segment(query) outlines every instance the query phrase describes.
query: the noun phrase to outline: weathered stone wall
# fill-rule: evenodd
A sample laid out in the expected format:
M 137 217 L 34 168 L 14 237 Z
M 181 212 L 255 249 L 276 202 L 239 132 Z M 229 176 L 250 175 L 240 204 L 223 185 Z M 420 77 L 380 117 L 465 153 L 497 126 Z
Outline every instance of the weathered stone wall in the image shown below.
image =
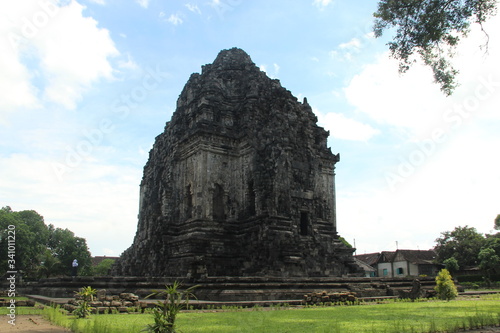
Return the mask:
M 197 300 L 210 301 L 253 301 L 276 300 L 301 300 L 305 294 L 318 293 L 325 291 L 336 293 L 353 292 L 359 297 L 408 297 L 407 295 L 414 287 L 414 278 L 368 278 L 350 277 L 346 278 L 330 277 L 292 277 L 288 278 L 280 277 L 240 277 L 218 276 L 192 281 L 178 277 L 165 278 L 161 277 L 75 277 L 42 279 L 36 282 L 29 282 L 18 290 L 21 295 L 40 295 L 54 298 L 71 298 L 79 288 L 90 286 L 95 289 L 107 289 L 107 295 L 119 295 L 123 293 L 133 293 L 142 299 L 153 292 L 164 289 L 166 285 L 170 285 L 175 281 L 182 281 L 182 288 L 188 288 L 196 285 L 195 293 Z M 435 286 L 435 279 L 431 277 L 420 278 L 420 291 L 431 292 Z
M 132 293 L 121 293 L 118 295 L 109 295 L 105 289 L 99 289 L 95 296 L 86 300 L 91 309 L 91 313 L 109 313 L 120 312 L 118 313 L 136 312 L 147 306 L 139 301 L 139 297 Z M 78 308 L 84 297 L 75 294 L 75 298 L 69 300 L 63 307 L 66 311 L 72 312 Z
M 327 146 L 328 132 L 316 125 L 317 119 L 306 99 L 301 103 L 276 80 L 271 79 L 254 64 L 246 53 L 239 49 L 223 50 L 212 64 L 203 66 L 201 74 L 192 74 L 177 101 L 177 108 L 162 134 L 157 137 L 145 167 L 140 189 L 140 209 L 138 227 L 134 242 L 115 266 L 115 273 L 124 275 L 173 276 L 203 277 L 223 275 L 234 276 L 264 275 L 271 276 L 338 276 L 358 272 L 352 256 L 353 250 L 346 247 L 338 240 L 335 212 L 334 168 L 339 159 Z

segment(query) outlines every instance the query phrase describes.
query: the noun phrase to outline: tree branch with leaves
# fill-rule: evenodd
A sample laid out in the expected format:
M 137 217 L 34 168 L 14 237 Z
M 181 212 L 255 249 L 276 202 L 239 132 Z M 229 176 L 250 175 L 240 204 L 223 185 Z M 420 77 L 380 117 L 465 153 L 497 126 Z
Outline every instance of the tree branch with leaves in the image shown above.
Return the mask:
M 399 73 L 405 73 L 416 60 L 416 56 L 420 56 L 424 63 L 432 69 L 435 81 L 440 87 L 445 95 L 451 95 L 458 84 L 456 80 L 458 70 L 453 67 L 450 60 L 454 56 L 456 48 L 461 38 L 468 35 L 471 23 L 478 23 L 488 39 L 488 36 L 483 28 L 483 23 L 497 13 L 497 0 L 381 0 L 378 4 L 378 9 L 374 14 L 375 19 L 374 32 L 376 37 L 382 36 L 384 31 L 393 28 L 397 30 L 391 42 L 388 43 L 391 56 L 399 61 Z

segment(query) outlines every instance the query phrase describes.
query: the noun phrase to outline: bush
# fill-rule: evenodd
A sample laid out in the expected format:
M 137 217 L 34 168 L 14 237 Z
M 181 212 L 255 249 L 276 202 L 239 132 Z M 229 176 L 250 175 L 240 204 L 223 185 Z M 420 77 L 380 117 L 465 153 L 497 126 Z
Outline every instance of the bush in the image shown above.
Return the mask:
M 89 302 L 93 301 L 93 298 L 96 293 L 96 289 L 95 289 L 90 286 L 86 287 L 82 287 L 78 292 L 75 292 L 79 299 L 77 308 L 73 311 L 73 314 L 77 316 L 79 318 L 85 318 L 89 316 L 91 312 L 91 305 L 90 307 Z
M 189 300 L 190 297 L 194 296 L 192 292 L 197 286 L 190 287 L 184 290 L 180 289 L 181 285 L 177 280 L 171 285 L 166 287 L 164 291 L 156 292 L 146 297 L 148 298 L 154 296 L 161 296 L 165 297 L 164 302 L 158 301 L 156 306 L 153 311 L 154 324 L 148 324 L 146 328 L 142 331 L 153 333 L 175 333 L 177 332 L 175 323 L 177 315 L 181 310 L 188 308 Z
M 455 299 L 458 295 L 457 289 L 449 272 L 447 269 L 442 269 L 436 278 L 436 285 L 435 289 L 437 293 L 438 298 L 449 301 L 450 300 Z

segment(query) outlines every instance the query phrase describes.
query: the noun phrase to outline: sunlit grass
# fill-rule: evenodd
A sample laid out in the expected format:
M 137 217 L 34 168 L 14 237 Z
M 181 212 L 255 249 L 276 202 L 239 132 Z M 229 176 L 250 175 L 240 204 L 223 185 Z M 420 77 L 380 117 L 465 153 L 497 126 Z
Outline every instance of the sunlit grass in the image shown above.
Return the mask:
M 295 309 L 291 310 L 275 311 L 234 312 L 214 313 L 185 313 L 180 315 L 178 323 L 180 328 L 185 332 L 351 332 L 418 332 L 455 331 L 461 328 L 467 328 L 500 324 L 500 309 L 498 295 L 496 299 L 484 300 L 444 302 L 446 301 L 395 303 L 373 305 Z
M 257 308 L 245 310 L 237 309 L 226 311 L 204 311 L 186 312 L 179 314 L 177 322 L 179 330 L 184 333 L 200 333 L 267 332 L 271 333 L 316 332 L 383 332 L 387 333 L 406 332 L 436 332 L 443 331 L 452 332 L 463 329 L 495 325 L 500 325 L 500 294 L 483 296 L 479 299 L 450 301 L 400 302 L 391 302 L 384 304 L 368 304 L 357 306 L 318 307 L 283 309 L 269 309 Z M 77 319 L 58 309 L 47 307 L 43 311 L 32 308 L 21 308 L 17 310 L 40 313 L 58 325 L 69 328 L 75 332 L 90 333 L 139 332 L 148 324 L 153 322 L 152 314 L 111 314 L 93 315 L 88 319 Z M 4 309 L 0 309 L 0 313 L 6 313 Z
M 16 315 L 39 315 L 43 313 L 43 311 L 41 308 L 33 307 L 16 307 L 15 312 Z M 5 315 L 9 313 L 10 313 L 10 309 L 6 307 L 0 307 L 0 315 Z

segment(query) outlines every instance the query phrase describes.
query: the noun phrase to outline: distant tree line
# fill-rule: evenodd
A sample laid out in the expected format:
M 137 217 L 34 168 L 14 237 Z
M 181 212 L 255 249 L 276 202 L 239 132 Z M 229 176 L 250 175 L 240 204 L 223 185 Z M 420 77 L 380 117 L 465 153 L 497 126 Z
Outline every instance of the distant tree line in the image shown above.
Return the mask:
M 46 225 L 42 216 L 33 210 L 27 210 L 15 212 L 7 206 L 0 209 L 0 275 L 4 275 L 9 270 L 9 260 L 15 260 L 15 268 L 25 279 L 33 279 L 43 277 L 70 275 L 72 261 L 77 258 L 79 265 L 78 270 L 80 275 L 92 275 L 92 269 L 91 256 L 85 239 L 77 236 L 71 231 L 67 229 L 57 228 L 52 224 Z M 13 243 L 11 236 L 9 244 L 9 236 L 14 234 L 8 230 L 15 230 L 15 256 L 9 256 L 8 245 Z
M 441 237 L 436 240 L 436 249 L 438 263 L 442 263 L 452 273 L 465 270 L 467 268 L 475 267 L 481 269 L 486 279 L 490 280 L 492 276 L 500 274 L 500 232 L 484 235 L 480 233 L 473 227 L 466 226 L 464 227 L 457 227 L 452 231 L 448 231 L 441 233 Z M 500 214 L 495 218 L 494 227 L 495 230 L 500 230 Z

